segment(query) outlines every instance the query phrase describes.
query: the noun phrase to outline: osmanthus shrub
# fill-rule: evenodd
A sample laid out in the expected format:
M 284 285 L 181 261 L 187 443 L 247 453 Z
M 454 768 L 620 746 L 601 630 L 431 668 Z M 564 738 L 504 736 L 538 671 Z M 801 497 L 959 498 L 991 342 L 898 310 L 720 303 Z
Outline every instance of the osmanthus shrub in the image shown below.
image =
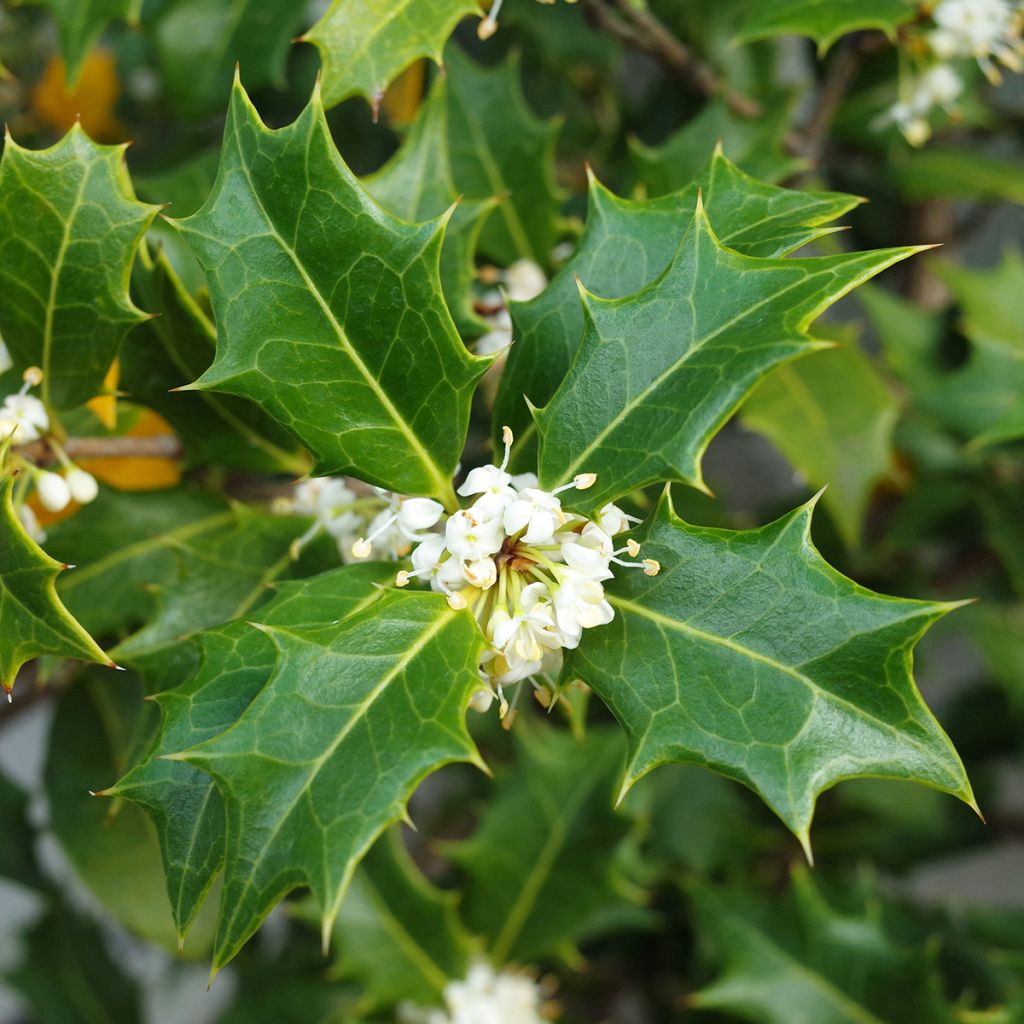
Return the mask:
M 721 81 L 693 133 L 658 150 L 632 143 L 641 188 L 617 194 L 589 172 L 582 228 L 570 224 L 552 162 L 558 128 L 528 111 L 515 54 L 485 66 L 448 38 L 463 18 L 483 15 L 469 0 L 336 0 L 310 28 L 290 3 L 240 4 L 235 24 L 185 0 L 142 20 L 173 102 L 196 118 L 227 97 L 229 72 L 213 53 L 190 74 L 182 41 L 190 25 L 224 35 L 219 58 L 239 58 L 213 181 L 186 215 L 158 215 L 160 177 L 129 178 L 123 147 L 97 144 L 77 125 L 50 148 L 27 148 L 8 135 L 0 168 L 0 396 L 0 678 L 9 695 L 27 661 L 66 680 L 65 658 L 128 670 L 128 681 L 88 669 L 60 701 L 51 760 L 81 767 L 68 807 L 92 788 L 108 799 L 53 823 L 57 835 L 82 851 L 143 809 L 156 827 L 174 932 L 181 943 L 195 925 L 217 971 L 235 958 L 282 899 L 300 916 L 343 945 L 345 973 L 361 983 L 352 1018 L 401 1006 L 408 1020 L 465 1022 L 491 1002 L 511 1021 L 535 1020 L 549 992 L 509 966 L 545 962 L 620 915 L 640 927 L 623 868 L 636 819 L 630 791 L 642 777 L 697 765 L 748 786 L 812 854 L 811 827 L 818 795 L 847 778 L 915 780 L 977 808 L 959 755 L 915 687 L 914 646 L 956 604 L 876 594 L 833 568 L 810 539 L 820 495 L 765 524 L 741 530 L 688 524 L 674 505 L 688 491 L 707 492 L 702 461 L 711 441 L 739 410 L 813 480 L 836 484 L 823 498 L 843 540 L 856 544 L 871 487 L 886 470 L 895 405 L 849 333 L 821 319 L 841 298 L 927 246 L 854 250 L 831 237 L 857 197 L 760 181 L 729 160 L 735 148 L 773 180 L 788 174 L 762 121 Z M 1020 12 L 999 0 L 844 2 L 753 4 L 733 35 L 743 43 L 799 32 L 826 46 L 851 32 L 895 38 L 908 56 L 899 99 L 873 123 L 922 144 L 978 60 L 989 77 L 1019 61 Z M 423 779 L 454 761 L 490 772 L 488 750 L 505 742 L 496 722 L 511 732 L 517 770 L 502 765 L 475 832 L 443 848 L 465 877 L 460 906 L 421 877 L 393 829 Z M 158 411 L 179 440 L 189 483 L 155 494 L 102 487 L 82 463 L 105 433 L 88 410 L 114 393 L 122 405 Z M 359 95 L 387 118 L 387 86 L 420 57 L 442 63 L 396 153 L 374 174 L 355 176 L 324 110 Z M 242 82 L 264 86 L 280 72 L 288 38 L 304 27 L 323 68 L 299 116 L 268 128 Z M 704 932 L 734 959 L 767 943 L 731 901 L 696 887 L 692 895 Z M 50 3 L 72 73 L 108 22 L 130 14 L 129 6 Z M 589 3 L 590 25 L 634 42 L 658 20 L 643 3 Z M 486 43 L 505 19 L 543 33 L 570 12 L 498 1 L 478 26 Z M 964 430 L 988 444 L 1021 436 L 1014 399 Z M 75 720 L 120 739 L 108 754 L 90 755 Z M 736 1010 L 723 980 L 693 1004 Z M 796 899 L 827 913 L 825 897 L 801 874 Z M 883 336 L 900 311 L 870 291 Z M 1001 348 L 981 326 L 977 343 L 995 359 Z M 75 865 L 88 881 L 95 865 L 84 852 Z M 39 525 L 75 502 L 74 517 Z

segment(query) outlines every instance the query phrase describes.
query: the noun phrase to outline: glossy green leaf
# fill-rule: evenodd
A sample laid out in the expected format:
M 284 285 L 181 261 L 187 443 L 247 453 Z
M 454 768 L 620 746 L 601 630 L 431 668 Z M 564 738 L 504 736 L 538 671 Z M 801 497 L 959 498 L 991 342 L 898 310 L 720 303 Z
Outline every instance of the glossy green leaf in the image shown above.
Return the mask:
M 163 715 L 161 728 L 146 758 L 103 795 L 130 799 L 146 809 L 153 821 L 160 840 L 170 902 L 179 936 L 184 938 L 224 861 L 224 806 L 208 775 L 186 762 L 165 760 L 162 755 L 178 752 L 223 732 L 235 723 L 269 679 L 274 663 L 274 645 L 264 633 L 240 619 L 201 632 L 194 637 L 202 656 L 199 669 L 191 679 L 154 697 Z M 380 562 L 342 568 L 309 579 L 274 584 L 272 599 L 258 611 L 260 622 L 273 626 L 306 628 L 334 623 L 380 596 L 374 585 L 393 577 L 393 568 Z
M 450 156 L 455 187 L 467 199 L 486 200 L 505 197 L 484 226 L 479 244 L 483 253 L 502 267 L 524 257 L 546 268 L 558 237 L 556 220 L 561 200 L 554 176 L 554 152 L 560 125 L 557 120 L 542 122 L 531 112 L 522 93 L 519 60 L 511 54 L 495 66 L 483 68 L 452 44 L 446 51 L 449 138 Z
M 835 229 L 828 224 L 855 206 L 857 199 L 836 193 L 787 191 L 749 178 L 717 149 L 711 160 L 685 189 L 653 200 L 623 200 L 606 189 L 591 175 L 589 186 L 589 208 L 585 230 L 575 251 L 541 295 L 528 302 L 510 304 L 515 340 L 502 376 L 495 407 L 496 442 L 503 424 L 511 425 L 518 440 L 513 453 L 516 469 L 533 469 L 536 461 L 536 427 L 525 399 L 539 406 L 549 401 L 566 374 L 579 347 L 584 325 L 584 311 L 578 299 L 577 277 L 590 292 L 608 299 L 626 296 L 647 285 L 664 270 L 678 250 L 680 235 L 693 215 L 699 192 L 723 245 L 752 257 L 780 257 Z
M 151 28 L 163 82 L 177 110 L 186 119 L 202 117 L 221 111 L 230 89 L 235 66 L 240 66 L 251 89 L 284 82 L 285 63 L 292 39 L 302 24 L 304 13 L 302 6 L 290 0 L 173 0 Z
M 0 274 L 5 282 L 5 299 L 0 308 L 0 331 L 18 369 L 36 365 L 44 371 L 41 398 L 59 408 L 73 408 L 97 394 L 128 330 L 146 317 L 130 300 L 128 289 L 130 269 L 138 244 L 158 209 L 136 201 L 124 164 L 124 146 L 101 146 L 91 141 L 77 123 L 60 142 L 42 151 L 23 150 L 8 135 L 0 165 Z
M 159 412 L 183 439 L 186 466 L 216 464 L 257 472 L 287 472 L 301 477 L 309 462 L 297 448 L 291 436 L 254 405 L 242 399 L 209 392 L 171 393 L 174 389 L 193 381 L 207 369 L 214 355 L 216 333 L 212 323 L 187 291 L 162 251 L 151 258 L 144 246 L 133 270 L 133 286 L 142 306 L 160 315 L 138 326 L 122 349 L 119 387 L 128 397 Z
M 576 359 L 549 403 L 534 413 L 540 439 L 539 472 L 542 487 L 561 484 L 580 472 L 598 473 L 597 484 L 575 501 L 590 510 L 637 488 L 668 479 L 704 488 L 700 461 L 709 442 L 757 382 L 774 366 L 823 347 L 807 334 L 810 324 L 835 301 L 859 284 L 917 250 L 901 249 L 796 259 L 751 259 L 724 246 L 715 234 L 700 203 L 671 263 L 654 282 L 627 299 L 603 299 L 581 290 L 586 326 Z
M 19 670 L 27 661 L 42 655 L 54 655 L 114 666 L 110 659 L 60 601 L 55 584 L 59 575 L 68 567 L 50 557 L 27 534 L 12 505 L 13 477 L 0 480 L 0 638 L 0 684 L 9 696 Z
M 955 606 L 887 597 L 863 589 L 829 567 L 809 541 L 813 501 L 760 530 L 734 531 L 689 526 L 677 518 L 666 495 L 649 521 L 635 533 L 645 556 L 660 561 L 662 571 L 655 579 L 638 572 L 620 574 L 606 592 L 617 615 L 611 624 L 587 632 L 565 671 L 586 680 L 608 705 L 628 733 L 629 753 L 624 789 L 661 763 L 676 761 L 703 765 L 746 784 L 764 799 L 809 850 L 809 830 L 817 795 L 842 779 L 865 775 L 918 781 L 954 795 L 974 806 L 971 789 L 958 755 L 919 695 L 912 677 L 912 651 L 926 629 Z
M 480 13 L 478 0 L 335 0 L 317 23 L 303 36 L 303 41 L 316 45 L 321 55 L 324 104 L 329 108 L 354 94 L 364 96 L 377 110 L 389 83 L 419 58 L 428 58 L 440 65 L 445 44 L 458 22 L 468 15 Z
M 176 755 L 212 775 L 226 804 L 227 836 L 223 897 L 213 965 L 216 969 L 232 958 L 278 901 L 297 886 L 309 885 L 321 916 L 325 943 L 355 867 L 380 833 L 404 815 L 406 802 L 418 782 L 436 768 L 453 761 L 481 762 L 464 724 L 465 708 L 479 681 L 477 667 L 483 639 L 469 611 L 453 612 L 440 595 L 391 591 L 365 611 L 354 613 L 338 624 L 316 629 L 264 627 L 278 651 L 273 676 L 235 725 L 222 734 Z
M 790 126 L 790 103 L 775 101 L 762 117 L 751 119 L 739 117 L 722 101 L 710 101 L 700 113 L 660 145 L 648 146 L 638 140 L 630 140 L 630 152 L 639 177 L 650 195 L 658 196 L 685 188 L 701 173 L 710 152 L 720 144 L 728 158 L 748 174 L 761 181 L 775 183 L 803 167 L 803 162 L 783 150 L 783 139 Z
M 823 502 L 846 544 L 858 544 L 872 490 L 890 471 L 893 459 L 892 436 L 899 408 L 883 379 L 847 332 L 846 344 L 776 368 L 749 397 L 742 410 L 742 423 L 768 438 L 815 489 L 827 486 Z
M 363 1006 L 368 1009 L 390 1007 L 407 1000 L 425 1006 L 440 1003 L 442 991 L 449 980 L 465 978 L 473 945 L 456 912 L 457 897 L 436 888 L 423 877 L 405 849 L 396 827 L 380 838 L 361 863 L 344 898 L 334 931 L 341 976 L 358 980 L 364 988 Z
M 61 51 L 67 68 L 66 76 L 71 86 L 76 83 L 85 57 L 101 37 L 109 23 L 119 20 L 136 21 L 142 0 L 35 0 L 51 10 L 57 25 Z
M 4 841 L 0 846 L 0 879 L 12 880 L 32 888 L 39 888 L 43 882 L 36 859 L 34 847 L 35 833 L 28 820 L 29 796 L 4 775 L 0 773 L 0 823 L 3 829 Z
M 820 54 L 826 52 L 842 35 L 859 30 L 877 29 L 894 38 L 898 27 L 914 18 L 917 10 L 911 0 L 774 0 L 769 4 L 754 4 L 738 36 L 739 41 L 747 42 L 772 36 L 792 34 L 808 36 L 818 42 Z
M 921 149 L 902 147 L 893 152 L 892 174 L 906 196 L 917 201 L 932 199 L 999 200 L 1015 203 L 1024 203 L 1024 182 L 1020 173 L 1020 161 L 983 152 L 977 148 L 953 149 L 930 145 Z
M 580 937 L 595 916 L 623 898 L 624 890 L 615 868 L 616 851 L 631 828 L 629 818 L 613 809 L 615 788 L 621 776 L 624 751 L 621 734 L 615 729 L 592 727 L 582 742 L 566 732 L 537 727 L 517 731 L 515 767 L 501 772 L 493 798 L 471 838 L 446 849 L 467 876 L 461 913 L 471 928 L 487 938 L 490 958 L 498 965 L 509 961 L 527 963 L 553 953 Z
M 456 333 L 442 298 L 438 264 L 444 233 L 444 220 L 413 226 L 386 215 L 363 191 L 335 150 L 317 94 L 294 124 L 273 133 L 263 126 L 240 84 L 236 84 L 228 117 L 221 167 L 214 193 L 199 212 L 178 224 L 207 273 L 219 335 L 215 362 L 193 387 L 230 392 L 253 400 L 302 441 L 315 457 L 317 475 L 348 473 L 405 494 L 429 494 L 452 504 L 451 475 L 461 456 L 473 387 L 490 362 L 470 356 Z
M 448 147 L 448 117 L 447 78 L 439 77 L 433 84 L 429 98 L 423 103 L 402 147 L 385 166 L 362 182 L 367 191 L 389 212 L 409 222 L 419 222 L 440 216 L 455 203 L 459 202 L 449 220 L 441 253 L 441 278 L 448 307 L 461 334 L 465 337 L 477 337 L 488 329 L 486 323 L 474 312 L 472 288 L 476 275 L 474 257 L 484 219 L 494 207 L 494 200 L 461 198 L 454 182 Z

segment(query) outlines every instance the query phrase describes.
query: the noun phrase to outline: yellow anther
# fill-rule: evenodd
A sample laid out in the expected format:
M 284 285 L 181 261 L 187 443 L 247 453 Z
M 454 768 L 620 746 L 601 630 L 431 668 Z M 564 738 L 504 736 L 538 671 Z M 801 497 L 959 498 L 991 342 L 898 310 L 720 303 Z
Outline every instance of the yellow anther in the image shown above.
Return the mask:
M 644 574 L 651 577 L 657 576 L 659 574 L 661 567 L 659 562 L 654 559 L 645 559 L 642 561 Z
M 372 546 L 371 542 L 364 538 L 360 538 L 353 543 L 351 550 L 353 557 L 359 559 L 363 559 L 369 557 L 372 551 Z
M 582 473 L 574 477 L 574 484 L 577 490 L 586 490 L 593 486 L 597 479 L 597 474 L 593 473 Z
M 628 539 L 626 545 L 628 554 L 632 557 L 636 557 L 640 551 L 640 544 L 633 539 Z

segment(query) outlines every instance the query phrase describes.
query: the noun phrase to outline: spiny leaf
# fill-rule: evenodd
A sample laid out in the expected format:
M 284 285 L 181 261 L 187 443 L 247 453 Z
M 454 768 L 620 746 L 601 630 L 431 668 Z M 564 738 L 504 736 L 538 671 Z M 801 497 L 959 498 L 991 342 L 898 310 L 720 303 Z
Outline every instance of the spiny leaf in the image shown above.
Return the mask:
M 456 912 L 457 897 L 436 888 L 423 877 L 405 849 L 396 826 L 378 840 L 361 863 L 346 894 L 334 930 L 341 976 L 358 980 L 364 988 L 363 1006 L 367 1009 L 391 1007 L 405 1000 L 429 1006 L 438 1003 L 448 981 L 465 977 L 473 945 Z
M 773 366 L 823 347 L 806 333 L 811 323 L 842 295 L 892 264 L 918 251 L 910 248 L 799 259 L 756 259 L 728 250 L 715 235 L 699 202 L 691 225 L 671 263 L 657 280 L 630 298 L 607 300 L 581 291 L 586 324 L 581 346 L 571 369 L 548 404 L 534 413 L 540 439 L 539 470 L 542 486 L 561 484 L 580 472 L 598 473 L 598 483 L 576 502 L 592 510 L 636 488 L 671 479 L 702 488 L 701 460 L 706 446 L 758 380 Z
M 26 151 L 7 136 L 0 168 L 0 274 L 6 282 L 5 300 L 0 307 L 0 330 L 19 370 L 35 364 L 43 369 L 42 398 L 46 403 L 64 409 L 80 405 L 98 393 L 126 332 L 146 316 L 131 303 L 128 291 L 129 274 L 136 248 L 158 209 L 136 201 L 124 164 L 124 146 L 100 146 L 89 139 L 77 123 L 60 142 L 45 150 Z
M 859 30 L 877 29 L 894 38 L 898 27 L 914 18 L 916 11 L 913 0 L 773 0 L 772 4 L 759 4 L 752 7 L 737 38 L 741 43 L 779 35 L 796 34 L 809 36 L 819 44 L 819 54 L 824 54 L 842 35 Z
M 496 963 L 532 961 L 578 938 L 595 915 L 623 897 L 623 886 L 615 871 L 615 854 L 631 826 L 629 818 L 612 810 L 614 788 L 621 774 L 624 748 L 619 730 L 591 728 L 582 742 L 565 732 L 540 727 L 518 730 L 516 767 L 499 775 L 497 792 L 472 838 L 446 849 L 467 874 L 462 913 L 469 925 L 488 939 L 490 958 Z
M 759 182 L 739 170 L 718 148 L 700 173 L 685 189 L 651 200 L 619 199 L 590 175 L 587 225 L 576 249 L 540 296 L 528 302 L 510 304 L 515 339 L 499 388 L 494 418 L 497 429 L 508 423 L 518 439 L 513 454 L 516 468 L 523 471 L 536 467 L 536 429 L 525 398 L 539 406 L 549 401 L 567 372 L 578 349 L 584 325 L 584 313 L 578 300 L 577 277 L 591 293 L 607 298 L 625 297 L 648 284 L 667 267 L 678 249 L 680 236 L 692 217 L 700 193 L 723 245 L 749 256 L 780 257 L 837 228 L 827 225 L 856 205 L 857 199 L 836 193 L 788 191 Z
M 734 531 L 689 526 L 676 517 L 666 494 L 652 518 L 635 533 L 645 555 L 662 563 L 658 578 L 626 573 L 607 588 L 616 616 L 610 625 L 588 632 L 565 670 L 586 680 L 611 709 L 629 735 L 629 754 L 624 790 L 658 764 L 675 761 L 703 765 L 746 784 L 762 797 L 809 849 L 808 832 L 817 795 L 842 779 L 865 775 L 919 781 L 974 804 L 970 785 L 955 750 L 925 705 L 912 680 L 912 651 L 925 630 L 955 605 L 885 597 L 859 587 L 828 566 L 809 540 L 813 501 L 763 529 Z
M 872 488 L 890 471 L 893 457 L 892 436 L 899 409 L 890 391 L 867 357 L 860 350 L 855 336 L 848 332 L 843 345 L 776 368 L 756 389 L 742 408 L 742 423 L 767 437 L 814 488 L 827 486 L 823 501 L 847 545 L 858 544 Z
M 270 677 L 274 662 L 274 645 L 265 634 L 241 619 L 197 633 L 194 639 L 201 652 L 200 668 L 189 681 L 155 696 L 163 716 L 161 728 L 146 758 L 103 795 L 114 797 L 122 796 L 139 804 L 150 814 L 159 835 L 171 908 L 182 941 L 224 861 L 224 806 L 209 776 L 188 763 L 163 759 L 163 755 L 187 749 L 232 727 Z M 267 625 L 311 627 L 332 624 L 379 597 L 380 591 L 373 586 L 393 576 L 393 568 L 380 562 L 338 569 L 309 579 L 274 584 L 272 599 L 258 611 L 260 620 Z
M 69 88 L 76 84 L 85 57 L 99 39 L 110 22 L 117 20 L 137 20 L 141 0 L 40 0 L 51 11 L 57 24 L 60 45 L 66 66 Z
M 214 326 L 187 291 L 162 250 L 152 258 L 144 245 L 133 270 L 133 287 L 144 307 L 161 315 L 137 327 L 122 350 L 120 388 L 129 397 L 156 410 L 170 423 L 185 443 L 186 466 L 217 464 L 251 471 L 282 472 L 303 476 L 309 464 L 286 432 L 254 405 L 241 399 L 209 392 L 170 393 L 201 375 L 213 358 L 216 336 Z
M 348 473 L 401 493 L 434 495 L 452 505 L 451 475 L 461 456 L 473 387 L 490 362 L 470 356 L 458 337 L 442 298 L 438 267 L 445 222 L 411 225 L 387 215 L 369 199 L 335 150 L 317 93 L 295 123 L 272 133 L 263 126 L 240 84 L 236 82 L 228 118 L 220 171 L 214 192 L 200 212 L 178 223 L 208 276 L 218 331 L 216 361 L 193 387 L 224 391 L 252 399 L 300 439 L 314 455 L 317 475 Z
M 472 287 L 476 274 L 474 257 L 483 221 L 493 208 L 494 200 L 461 198 L 454 183 L 448 147 L 448 107 L 446 78 L 439 77 L 432 86 L 429 98 L 424 102 L 403 146 L 383 168 L 363 181 L 364 188 L 389 212 L 412 223 L 438 217 L 458 201 L 447 227 L 441 254 L 441 276 L 448 307 L 463 337 L 476 337 L 487 331 L 487 325 L 472 309 Z
M 439 65 L 446 41 L 460 20 L 467 15 L 481 13 L 478 0 L 335 0 L 321 18 L 301 40 L 316 45 L 321 55 L 324 103 L 329 108 L 353 95 L 363 95 L 377 110 L 387 87 L 403 70 L 420 58 L 429 58 Z
M 9 695 L 22 664 L 41 655 L 53 655 L 113 665 L 110 659 L 68 611 L 57 596 L 55 581 L 66 565 L 51 558 L 29 537 L 15 511 L 12 501 L 14 479 L 10 476 L 0 481 L 0 638 L 0 683 Z
M 273 676 L 236 724 L 224 733 L 176 755 L 212 775 L 224 799 L 227 816 L 227 842 L 221 915 L 214 955 L 215 970 L 232 958 L 274 905 L 295 887 L 309 885 L 321 914 L 325 943 L 356 865 L 379 834 L 404 814 L 406 801 L 419 781 L 433 770 L 451 761 L 481 762 L 463 719 L 470 696 L 479 685 L 478 664 L 483 639 L 469 611 L 453 612 L 439 594 L 388 592 L 367 610 L 351 615 L 338 624 L 314 629 L 264 627 L 278 651 Z
M 550 264 L 550 254 L 556 242 L 560 197 L 554 177 L 554 149 L 560 126 L 559 121 L 540 122 L 530 110 L 521 91 L 519 60 L 512 54 L 493 67 L 482 68 L 453 44 L 446 51 L 450 159 L 456 189 L 467 198 L 484 200 L 505 196 L 485 225 L 480 240 L 481 251 L 503 267 L 525 257 L 545 267 Z

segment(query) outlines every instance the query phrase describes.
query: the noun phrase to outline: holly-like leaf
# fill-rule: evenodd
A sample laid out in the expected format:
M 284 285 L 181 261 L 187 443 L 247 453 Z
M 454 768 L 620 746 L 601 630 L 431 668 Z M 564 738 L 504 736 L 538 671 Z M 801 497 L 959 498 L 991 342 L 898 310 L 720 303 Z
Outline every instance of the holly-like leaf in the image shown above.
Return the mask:
M 342 977 L 357 979 L 364 989 L 363 1007 L 367 1009 L 388 1008 L 407 1000 L 424 1006 L 438 1004 L 446 983 L 466 976 L 473 945 L 456 912 L 456 895 L 438 890 L 424 878 L 407 853 L 397 829 L 392 829 L 378 840 L 361 863 L 344 898 L 334 931 Z
M 51 558 L 29 537 L 15 511 L 12 501 L 14 478 L 0 479 L 0 638 L 0 683 L 9 696 L 20 668 L 28 661 L 41 655 L 54 655 L 114 666 L 110 659 L 60 601 L 55 588 L 56 579 L 68 566 Z
M 767 437 L 806 478 L 813 487 L 827 487 L 823 501 L 846 544 L 853 546 L 859 541 L 871 491 L 889 473 L 893 459 L 892 438 L 899 407 L 883 380 L 848 331 L 844 346 L 820 352 L 777 368 L 753 392 L 742 409 L 742 423 Z
M 880 895 L 859 886 L 851 909 L 838 909 L 828 903 L 807 870 L 795 870 L 790 895 L 780 904 L 761 897 L 716 891 L 709 883 L 692 884 L 689 891 L 696 909 L 699 933 L 711 946 L 723 972 L 711 984 L 688 997 L 691 1006 L 763 1024 L 792 1024 L 795 1020 L 826 1024 L 951 1024 L 958 1019 L 942 996 L 935 947 L 919 941 L 913 946 L 897 938 L 895 924 L 889 925 Z
M 224 806 L 209 776 L 188 763 L 162 759 L 165 754 L 178 752 L 219 734 L 234 724 L 269 679 L 274 663 L 274 645 L 265 634 L 241 619 L 196 634 L 201 660 L 199 669 L 189 681 L 155 696 L 163 717 L 160 730 L 146 758 L 102 795 L 132 799 L 150 814 L 159 836 L 170 902 L 179 937 L 183 940 L 222 865 L 224 856 Z M 261 622 L 276 627 L 313 627 L 334 623 L 380 596 L 374 585 L 393 577 L 393 567 L 379 562 L 342 568 L 305 580 L 274 584 L 274 597 L 258 611 Z
M 655 281 L 631 297 L 608 300 L 581 291 L 586 327 L 575 362 L 549 403 L 534 413 L 540 439 L 539 470 L 542 486 L 549 487 L 568 481 L 579 472 L 598 473 L 598 483 L 575 501 L 592 510 L 636 488 L 670 479 L 702 488 L 701 460 L 708 443 L 761 377 L 774 366 L 823 347 L 806 333 L 811 323 L 837 299 L 872 276 L 918 250 L 908 248 L 800 259 L 757 259 L 727 249 L 715 235 L 700 202 L 673 261 Z
M 895 39 L 897 27 L 915 18 L 916 8 L 912 0 L 774 0 L 769 4 L 753 4 L 737 38 L 741 43 L 786 34 L 809 36 L 817 42 L 820 54 L 824 54 L 841 36 L 858 30 L 877 29 Z
M 424 102 L 403 146 L 383 168 L 363 181 L 364 188 L 389 212 L 407 221 L 418 222 L 437 217 L 458 201 L 447 227 L 441 254 L 441 278 L 448 307 L 461 334 L 465 337 L 477 337 L 489 328 L 473 309 L 472 285 L 476 275 L 474 256 L 484 219 L 494 207 L 494 199 L 461 199 L 454 183 L 448 147 L 447 78 L 439 77 L 433 84 L 429 98 Z
M 645 556 L 659 560 L 662 572 L 653 579 L 638 573 L 621 574 L 606 591 L 616 613 L 612 624 L 588 632 L 566 666 L 567 677 L 580 676 L 605 700 L 628 734 L 629 751 L 624 790 L 657 765 L 675 761 L 703 765 L 748 785 L 769 805 L 809 849 L 808 834 L 817 795 L 844 778 L 870 776 L 914 780 L 952 794 L 975 807 L 970 785 L 954 748 L 923 702 L 912 678 L 912 650 L 926 629 L 955 605 L 890 598 L 863 589 L 832 569 L 813 547 L 809 534 L 814 501 L 760 530 L 734 531 L 689 526 L 675 516 L 666 492 L 652 518 L 635 533 Z
M 628 817 L 613 810 L 615 787 L 621 776 L 624 748 L 618 729 L 591 728 L 584 740 L 547 728 L 518 730 L 516 767 L 499 775 L 497 792 L 472 838 L 446 848 L 467 875 L 462 913 L 469 926 L 487 938 L 490 958 L 499 964 L 509 961 L 530 962 L 577 940 L 595 916 L 624 897 L 623 887 L 615 869 L 615 854 L 632 826 Z
M 458 337 L 444 303 L 438 271 L 445 221 L 413 226 L 389 216 L 371 201 L 336 152 L 317 93 L 295 123 L 274 133 L 265 128 L 237 81 L 228 117 L 221 166 L 215 190 L 200 212 L 178 223 L 208 276 L 218 332 L 216 361 L 192 387 L 224 391 L 253 400 L 302 441 L 315 457 L 317 475 L 347 473 L 405 494 L 428 494 L 452 504 L 451 475 L 462 454 L 472 390 L 490 361 L 471 357 Z
M 772 103 L 767 113 L 757 118 L 744 118 L 732 112 L 723 101 L 710 101 L 696 117 L 658 146 L 649 146 L 635 139 L 630 141 L 630 152 L 639 177 L 650 195 L 658 196 L 684 188 L 702 171 L 708 154 L 720 143 L 731 160 L 748 174 L 761 181 L 776 183 L 803 167 L 803 162 L 783 152 L 783 139 L 790 126 L 790 105 L 785 102 Z
M 61 51 L 67 70 L 66 74 L 69 90 L 77 83 L 84 59 L 111 22 L 118 20 L 136 21 L 142 0 L 40 0 L 49 9 L 56 21 Z
M 546 290 L 530 302 L 510 303 L 516 341 L 501 379 L 494 413 L 495 426 L 510 425 L 518 439 L 513 454 L 517 470 L 534 469 L 536 462 L 536 427 L 525 399 L 539 406 L 549 401 L 566 374 L 579 347 L 584 325 L 584 312 L 578 299 L 577 278 L 591 293 L 607 298 L 624 297 L 647 285 L 664 270 L 678 250 L 680 235 L 693 216 L 699 193 L 723 245 L 752 257 L 780 257 L 837 228 L 827 226 L 858 203 L 855 198 L 836 193 L 788 191 L 755 180 L 740 170 L 717 148 L 710 162 L 684 190 L 651 200 L 620 199 L 590 176 L 588 215 L 585 230 L 573 255 L 555 275 Z
M 214 354 L 216 333 L 212 323 L 189 294 L 162 251 L 152 258 L 143 246 L 133 272 L 133 286 L 142 306 L 161 315 L 138 326 L 121 352 L 120 390 L 132 399 L 153 408 L 167 420 L 184 441 L 187 466 L 215 464 L 257 472 L 285 472 L 303 476 L 309 464 L 287 433 L 254 405 L 242 399 L 209 392 L 171 393 L 174 389 L 193 381 L 209 366 Z
M 403 70 L 421 58 L 428 58 L 440 65 L 445 44 L 457 24 L 466 16 L 480 13 L 479 0 L 335 0 L 318 22 L 302 37 L 302 41 L 314 44 L 320 50 L 324 104 L 329 108 L 354 95 L 362 95 L 377 110 L 387 87 Z
M 234 67 L 241 65 L 251 89 L 283 81 L 286 59 L 292 38 L 303 20 L 304 7 L 289 0 L 175 0 L 161 13 L 151 31 L 165 86 L 174 104 L 185 119 L 199 118 L 220 110 L 230 88 Z
M 13 880 L 31 888 L 39 888 L 42 884 L 42 877 L 36 859 L 34 847 L 35 833 L 28 819 L 29 796 L 19 788 L 4 774 L 0 774 L 0 824 L 3 830 L 4 842 L 0 846 L 0 878 Z
M 530 110 L 521 90 L 519 60 L 511 54 L 494 67 L 481 67 L 453 44 L 446 51 L 450 157 L 456 190 L 468 199 L 485 200 L 505 196 L 485 225 L 480 238 L 480 250 L 502 267 L 524 257 L 545 267 L 550 264 L 550 254 L 556 242 L 560 197 L 554 176 L 554 150 L 560 126 L 558 121 L 540 122 Z
M 42 151 L 23 150 L 8 135 L 0 165 L 0 274 L 5 282 L 5 299 L 0 308 L 0 331 L 18 369 L 35 365 L 43 369 L 42 399 L 61 409 L 78 406 L 98 393 L 126 332 L 146 316 L 131 303 L 128 288 L 130 270 L 137 246 L 158 209 L 136 201 L 124 164 L 124 146 L 98 146 L 76 124 L 60 142 Z
M 477 665 L 484 641 L 469 611 L 453 612 L 439 594 L 388 592 L 368 609 L 349 616 L 339 624 L 315 629 L 264 627 L 278 651 L 272 678 L 234 726 L 218 736 L 176 755 L 212 775 L 227 807 L 227 841 L 221 914 L 214 955 L 215 969 L 232 958 L 275 904 L 297 886 L 308 885 L 317 903 L 326 943 L 355 866 L 383 830 L 403 816 L 409 795 L 422 778 L 444 764 L 456 761 L 482 762 L 465 726 L 465 708 L 479 681 Z

